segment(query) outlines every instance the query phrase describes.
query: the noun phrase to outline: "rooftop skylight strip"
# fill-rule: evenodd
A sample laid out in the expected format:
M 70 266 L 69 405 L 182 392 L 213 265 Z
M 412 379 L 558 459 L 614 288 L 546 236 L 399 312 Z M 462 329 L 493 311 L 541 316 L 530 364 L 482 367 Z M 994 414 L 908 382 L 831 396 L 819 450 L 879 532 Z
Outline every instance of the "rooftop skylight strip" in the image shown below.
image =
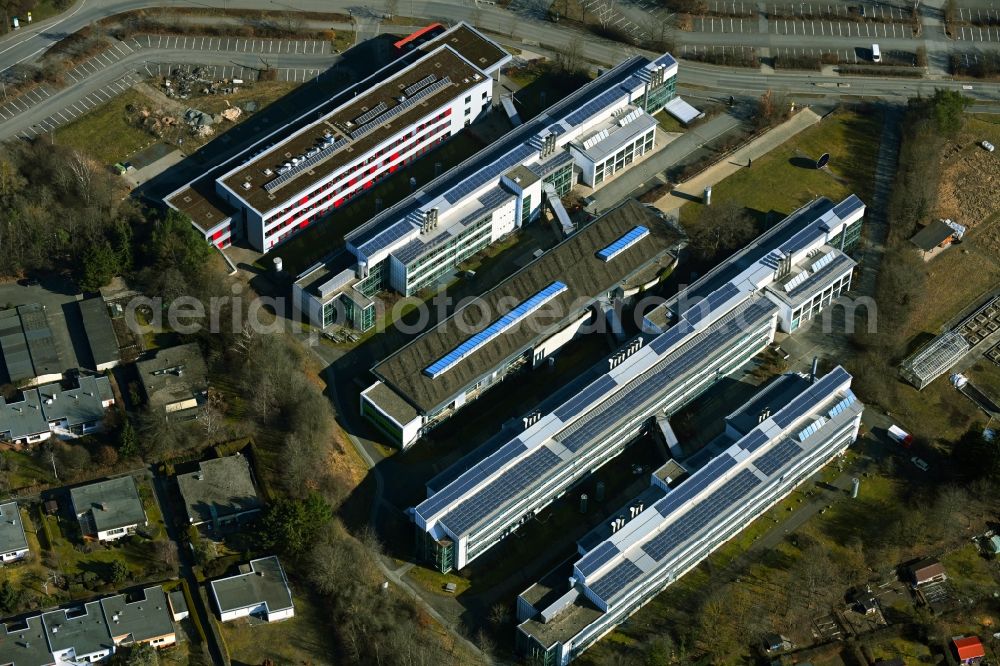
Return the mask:
M 637 243 L 649 234 L 649 228 L 640 225 L 635 227 L 611 244 L 598 252 L 597 256 L 605 262 L 609 262 L 617 256 Z

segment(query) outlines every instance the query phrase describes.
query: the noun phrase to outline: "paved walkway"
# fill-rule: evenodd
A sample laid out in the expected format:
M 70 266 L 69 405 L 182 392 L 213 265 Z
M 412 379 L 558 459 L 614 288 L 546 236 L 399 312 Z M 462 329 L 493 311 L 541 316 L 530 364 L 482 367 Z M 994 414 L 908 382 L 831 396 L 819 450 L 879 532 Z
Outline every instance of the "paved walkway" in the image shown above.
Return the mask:
M 766 133 L 685 183 L 679 185 L 670 193 L 656 202 L 656 207 L 665 211 L 672 211 L 678 209 L 684 204 L 693 200 L 701 200 L 705 188 L 714 185 L 747 166 L 750 160 L 761 157 L 807 128 L 818 123 L 822 118 L 809 108 L 801 110 L 789 120 Z
M 876 297 L 879 270 L 885 250 L 885 244 L 888 238 L 889 228 L 888 211 L 894 178 L 896 174 L 901 140 L 900 126 L 903 118 L 903 111 L 900 106 L 884 106 L 883 124 L 878 154 L 875 166 L 873 199 L 866 216 L 865 225 L 866 242 L 862 245 L 860 273 L 858 283 L 854 288 L 865 296 Z
M 696 128 L 688 130 L 667 144 L 657 152 L 631 167 L 599 189 L 593 196 L 599 210 L 604 210 L 614 205 L 651 181 L 665 182 L 661 175 L 664 171 L 678 163 L 695 151 L 716 138 L 739 127 L 742 121 L 730 113 L 724 113 L 710 119 Z

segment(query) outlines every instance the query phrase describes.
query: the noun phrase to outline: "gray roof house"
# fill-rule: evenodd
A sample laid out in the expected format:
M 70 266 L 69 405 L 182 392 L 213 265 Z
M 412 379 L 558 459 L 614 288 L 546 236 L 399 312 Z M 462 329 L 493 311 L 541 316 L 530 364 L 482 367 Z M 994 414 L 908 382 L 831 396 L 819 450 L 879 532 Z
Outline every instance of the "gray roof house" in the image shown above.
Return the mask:
M 93 369 L 99 372 L 112 368 L 119 364 L 121 360 L 118 343 L 106 302 L 100 297 L 79 301 L 79 307 L 93 362 Z
M 184 502 L 190 523 L 196 525 L 211 523 L 215 526 L 251 512 L 259 511 L 261 504 L 253 482 L 249 461 L 244 456 L 238 454 L 201 462 L 197 471 L 177 475 L 176 479 Z
M 45 629 L 40 615 L 34 615 L 16 623 L 6 624 L 0 623 L 0 664 L 22 666 L 51 666 L 54 662 L 49 648 Z
M 115 403 L 115 399 L 109 378 L 105 376 L 79 376 L 77 388 L 65 389 L 59 384 L 49 384 L 39 387 L 38 392 L 42 405 L 42 412 L 52 431 L 57 435 L 64 438 L 71 438 L 102 429 L 106 409 Z
M 99 601 L 86 603 L 83 608 L 62 609 L 45 613 L 41 616 L 50 651 L 56 658 L 56 663 L 87 661 L 99 661 L 114 652 L 114 644 Z
M 291 618 L 294 614 L 294 607 L 288 582 L 277 556 L 272 556 L 254 560 L 240 567 L 241 573 L 237 575 L 212 581 L 211 588 L 221 620 L 225 622 L 242 617 L 252 616 L 268 622 Z
M 168 418 L 189 418 L 197 415 L 197 411 L 207 398 L 208 381 L 206 365 L 197 344 L 190 343 L 170 348 L 160 349 L 148 359 L 138 361 L 136 365 L 151 411 L 163 411 Z
M 57 380 L 61 377 L 64 369 L 63 361 L 48 321 L 44 306 L 35 303 L 20 306 L 15 309 L 0 310 L 0 348 L 10 381 L 19 386 L 30 386 Z
M 9 441 L 18 444 L 36 443 L 48 439 L 51 435 L 48 423 L 42 412 L 40 399 L 37 390 L 29 389 L 23 392 L 21 401 L 7 403 L 4 398 L 0 396 L 0 441 Z
M 0 504 L 0 557 L 4 563 L 15 561 L 27 557 L 29 550 L 21 516 L 16 501 Z
M 81 529 L 84 535 L 103 541 L 115 540 L 133 531 L 139 526 L 147 523 L 146 515 L 133 478 L 128 475 L 75 488 L 70 491 L 71 499 L 76 514 L 80 521 Z
M 123 594 L 105 598 L 100 601 L 104 616 L 115 644 L 137 642 L 148 642 L 155 646 L 175 641 L 171 610 L 168 605 L 166 592 L 159 586 L 145 588 L 142 592 L 142 596 L 131 601 Z

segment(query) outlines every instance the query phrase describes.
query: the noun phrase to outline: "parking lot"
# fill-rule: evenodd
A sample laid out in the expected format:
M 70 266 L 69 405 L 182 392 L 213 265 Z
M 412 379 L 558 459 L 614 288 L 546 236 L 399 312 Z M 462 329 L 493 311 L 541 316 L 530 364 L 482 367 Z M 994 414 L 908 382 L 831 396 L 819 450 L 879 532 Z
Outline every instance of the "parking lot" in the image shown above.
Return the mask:
M 696 32 L 721 33 L 755 33 L 759 32 L 759 22 L 757 18 L 738 18 L 728 17 L 724 18 L 714 17 L 700 17 L 694 19 L 692 29 Z
M 866 21 L 861 22 L 821 20 L 779 19 L 768 21 L 768 32 L 780 35 L 850 37 L 857 37 L 869 39 L 886 38 L 913 38 L 913 31 L 910 24 Z
M 959 8 L 959 22 L 984 23 L 988 25 L 966 25 L 954 26 L 952 30 L 956 40 L 987 42 L 1000 42 L 1000 10 L 989 8 L 977 9 Z
M 225 37 L 151 35 L 140 35 L 128 40 L 146 48 L 200 50 L 219 52 L 255 53 L 266 54 L 291 54 L 322 55 L 331 53 L 331 43 L 323 40 L 302 40 L 260 39 Z
M 18 114 L 28 110 L 51 96 L 52 90 L 43 84 L 34 88 L 14 99 L 10 99 L 0 106 L 0 119 L 5 120 L 10 120 Z
M 110 48 L 86 60 L 67 72 L 67 76 L 75 83 L 101 71 L 119 61 L 125 56 L 135 52 L 137 48 L 124 42 L 115 41 Z
M 53 130 L 74 120 L 78 117 L 109 101 L 126 90 L 134 83 L 140 80 L 138 76 L 130 73 L 121 79 L 105 86 L 49 116 L 38 123 L 22 131 L 18 136 L 22 138 L 28 139 Z
M 830 49 L 812 48 L 800 48 L 776 47 L 771 49 L 771 53 L 777 58 L 786 57 L 806 56 L 824 59 L 824 56 L 834 55 L 838 62 L 854 64 L 868 60 L 863 56 L 859 56 L 859 49 L 853 48 Z
M 615 0 L 581 0 L 581 5 L 586 11 L 598 16 L 602 22 L 606 24 L 608 28 L 619 30 L 631 35 L 638 39 L 645 39 L 649 37 L 648 32 L 629 19 L 617 9 Z M 637 6 L 652 13 L 656 9 L 656 5 L 646 0 L 640 0 Z

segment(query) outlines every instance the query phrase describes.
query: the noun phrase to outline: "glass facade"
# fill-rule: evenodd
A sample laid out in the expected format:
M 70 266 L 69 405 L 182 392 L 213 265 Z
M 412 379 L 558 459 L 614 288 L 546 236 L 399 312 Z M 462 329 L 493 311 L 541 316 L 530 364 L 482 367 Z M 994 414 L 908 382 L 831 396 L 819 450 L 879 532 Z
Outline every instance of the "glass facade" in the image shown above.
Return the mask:
M 855 248 L 860 240 L 863 218 L 861 218 L 844 229 L 842 233 L 832 238 L 828 242 L 829 245 L 836 248 L 841 249 L 841 243 L 843 239 L 843 251 L 846 253 Z
M 573 163 L 569 162 L 544 178 L 542 183 L 551 183 L 559 196 L 564 196 L 568 194 L 573 184 Z
M 653 114 L 661 110 L 665 104 L 671 100 L 675 95 L 676 81 L 676 75 L 664 81 L 658 86 L 653 87 L 646 93 L 641 96 L 635 103 L 637 106 L 641 107 L 649 113 Z
M 360 281 L 355 287 L 360 292 L 369 298 L 372 298 L 385 287 L 385 265 L 388 260 L 384 260 L 370 267 L 368 277 Z
M 469 226 L 461 233 L 440 244 L 406 265 L 406 295 L 410 295 L 433 283 L 463 261 L 487 246 L 491 242 L 493 214 L 490 213 Z
M 816 294 L 808 301 L 793 310 L 789 326 L 790 333 L 796 330 L 803 324 L 816 316 L 835 299 L 850 288 L 851 282 L 851 274 L 850 272 L 820 292 Z
M 371 422 L 387 435 L 392 438 L 393 443 L 402 446 L 402 429 L 396 424 L 375 408 L 366 400 L 362 400 L 362 414 Z
M 522 225 L 527 223 L 530 221 L 531 205 L 531 195 L 529 194 L 524 196 L 522 204 L 521 217 L 521 221 Z
M 608 157 L 602 162 L 597 164 L 595 168 L 594 183 L 595 187 L 611 177 L 616 173 L 632 163 L 637 158 L 653 148 L 655 129 L 651 127 L 648 131 L 625 146 L 619 149 L 615 154 Z
M 322 327 L 326 328 L 332 325 L 335 321 L 336 309 L 336 300 L 323 304 L 322 313 Z
M 447 573 L 454 568 L 455 544 L 449 538 L 438 541 L 425 532 L 417 530 L 417 549 L 423 560 L 433 564 L 436 569 L 442 573 Z

